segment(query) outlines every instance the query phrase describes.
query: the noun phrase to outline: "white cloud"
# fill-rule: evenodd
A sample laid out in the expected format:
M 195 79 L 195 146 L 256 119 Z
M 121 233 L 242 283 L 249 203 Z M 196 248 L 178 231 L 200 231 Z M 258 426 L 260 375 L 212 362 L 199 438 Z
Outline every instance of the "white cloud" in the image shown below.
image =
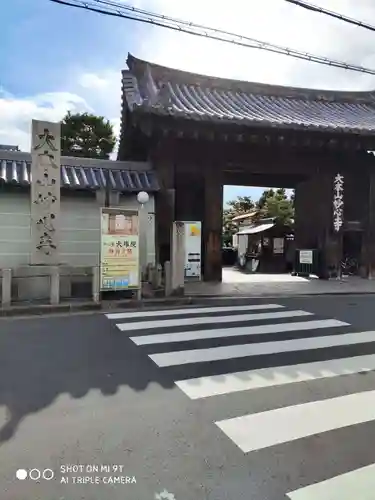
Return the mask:
M 0 92 L 0 144 L 17 145 L 24 151 L 30 151 L 30 141 L 31 119 L 37 119 L 55 122 L 61 120 L 68 110 L 72 112 L 91 112 L 102 115 L 109 119 L 113 125 L 116 136 L 120 133 L 120 72 L 105 71 L 100 75 L 89 73 L 83 73 L 77 76 L 75 84 L 70 82 L 68 86 L 73 87 L 71 92 L 51 92 L 20 98 L 15 97 L 8 93 Z
M 244 0 L 233 0 L 229 3 L 222 2 L 191 0 L 187 2 L 172 2 L 168 0 L 144 0 L 143 7 L 167 15 L 213 27 L 283 46 L 287 46 L 300 50 L 349 62 L 375 67 L 374 34 L 370 32 L 316 13 L 310 12 L 281 0 L 254 1 Z M 149 53 L 158 63 L 205 74 L 285 85 L 308 86 L 338 89 L 362 89 L 375 88 L 375 77 L 373 76 L 336 69 L 258 50 L 245 48 L 151 27 L 149 38 L 144 38 L 141 48 L 142 55 Z M 375 24 L 375 3 L 371 0 L 321 0 L 320 4 L 326 8 L 342 12 L 352 17 L 359 18 Z
M 8 95 L 0 98 L 0 144 L 18 145 L 23 151 L 30 151 L 30 138 L 31 120 L 36 119 L 50 121 L 60 121 L 68 109 L 75 111 L 81 111 L 90 109 L 87 102 L 80 96 L 66 92 L 51 92 L 22 98 L 18 98 Z
M 91 73 L 85 73 L 81 75 L 79 79 L 79 83 L 82 87 L 90 89 L 103 89 L 107 87 L 108 86 L 108 82 L 109 81 L 104 78 L 102 78 L 95 74 Z
M 365 30 L 357 28 L 324 16 L 306 11 L 281 0 L 254 1 L 244 0 L 232 0 L 228 3 L 211 0 L 191 0 L 187 2 L 174 2 L 170 0 L 137 0 L 132 4 L 144 9 L 222 29 L 276 44 L 375 68 L 374 34 Z M 134 55 L 165 65 L 204 74 L 277 84 L 339 89 L 354 89 L 358 90 L 375 88 L 375 77 L 327 67 L 261 51 L 242 48 L 150 26 L 145 28 L 130 48 Z M 105 116 L 113 122 L 117 135 L 120 127 L 120 116 L 121 66 L 115 68 L 76 72 L 63 87 L 66 92 L 53 92 L 19 98 L 8 94 L 9 89 L 0 89 L 0 143 L 19 145 L 23 150 L 29 150 L 29 133 L 32 118 L 57 121 L 68 111 L 91 111 Z M 322 6 L 348 15 L 375 24 L 375 3 L 370 0 L 319 0 Z M 124 28 L 132 29 L 138 25 L 124 22 Z M 122 58 L 127 54 L 118 54 Z

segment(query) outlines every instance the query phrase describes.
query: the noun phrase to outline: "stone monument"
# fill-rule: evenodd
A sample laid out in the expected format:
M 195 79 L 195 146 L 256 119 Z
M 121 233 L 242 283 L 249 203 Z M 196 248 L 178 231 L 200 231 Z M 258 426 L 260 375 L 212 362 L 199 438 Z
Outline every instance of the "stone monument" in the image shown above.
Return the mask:
M 171 243 L 171 293 L 174 295 L 184 295 L 185 267 L 185 223 L 181 221 L 175 221 L 172 226 Z
M 32 120 L 32 129 L 31 152 L 32 159 L 31 170 L 31 243 L 30 264 L 35 265 L 44 265 L 55 266 L 59 264 L 59 249 L 60 237 L 59 233 L 60 211 L 60 168 L 61 128 L 60 123 L 54 123 Z

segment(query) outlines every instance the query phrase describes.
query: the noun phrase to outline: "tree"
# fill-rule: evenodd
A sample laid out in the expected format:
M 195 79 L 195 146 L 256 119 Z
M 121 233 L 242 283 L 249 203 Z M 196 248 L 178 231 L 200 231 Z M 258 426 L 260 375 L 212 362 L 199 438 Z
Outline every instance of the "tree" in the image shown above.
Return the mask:
M 234 224 L 232 220 L 235 215 L 234 214 L 231 210 L 232 209 L 224 209 L 223 212 L 223 223 L 222 236 L 223 244 L 226 245 L 231 245 L 232 243 L 232 237 L 236 232 L 236 225 Z
M 275 196 L 275 192 L 274 189 L 271 188 L 271 189 L 264 190 L 257 203 L 256 204 L 256 208 L 259 210 L 263 209 L 268 199 L 273 197 Z
M 233 218 L 239 215 L 242 215 L 249 212 L 255 208 L 255 205 L 252 199 L 248 196 L 238 196 L 237 199 L 229 201 L 227 204 L 229 207 L 223 210 L 223 244 L 232 244 L 232 236 L 236 233 L 237 227 L 235 223 L 233 223 Z
M 294 197 L 288 198 L 285 188 L 279 188 L 275 190 L 273 189 L 265 190 L 258 201 L 257 206 L 258 212 L 257 217 L 258 219 L 267 218 L 276 218 L 276 223 L 284 225 L 291 225 L 294 218 Z
M 113 152 L 116 142 L 112 124 L 103 117 L 87 113 L 78 113 L 72 114 L 68 112 L 62 121 L 61 130 L 61 154 L 65 156 L 82 157 L 104 159 L 109 159 L 111 153 Z
M 233 217 L 238 215 L 242 215 L 249 212 L 255 208 L 255 205 L 251 197 L 247 196 L 238 196 L 237 199 L 228 202 L 229 210 L 233 215 Z
M 265 218 L 274 218 L 277 224 L 284 225 L 292 225 L 294 218 L 294 191 L 290 197 L 288 197 L 285 188 L 271 189 L 264 190 L 256 204 L 249 196 L 239 196 L 237 199 L 227 202 L 228 208 L 224 209 L 223 214 L 223 242 L 229 245 L 232 241 L 232 236 L 237 232 L 237 227 L 233 220 L 234 217 L 254 211 L 254 217 L 248 222 L 258 221 Z

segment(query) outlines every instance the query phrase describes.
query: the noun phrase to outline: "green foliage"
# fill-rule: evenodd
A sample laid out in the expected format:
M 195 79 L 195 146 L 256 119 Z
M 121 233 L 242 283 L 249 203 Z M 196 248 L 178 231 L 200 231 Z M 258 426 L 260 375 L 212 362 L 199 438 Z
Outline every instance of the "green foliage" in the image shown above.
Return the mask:
M 257 215 L 257 219 L 270 218 L 275 218 L 277 224 L 284 225 L 290 225 L 293 223 L 294 215 L 294 197 L 288 198 L 285 188 L 279 188 L 275 190 L 271 189 L 264 191 L 257 203 L 258 214 Z
M 223 242 L 229 244 L 232 242 L 232 235 L 236 233 L 237 226 L 233 221 L 233 217 L 257 210 L 253 220 L 259 220 L 265 218 L 275 218 L 277 224 L 284 225 L 292 225 L 294 217 L 294 191 L 289 199 L 284 188 L 275 189 L 266 189 L 255 204 L 249 196 L 240 197 L 227 203 L 229 208 L 223 210 Z
M 87 113 L 79 113 L 71 114 L 69 111 L 62 121 L 61 130 L 61 154 L 65 156 L 82 157 L 104 159 L 109 159 L 111 153 L 113 152 L 116 142 L 112 124 L 103 117 Z
M 236 226 L 232 221 L 233 217 L 235 216 L 231 209 L 224 209 L 223 212 L 223 223 L 222 238 L 223 244 L 224 246 L 233 244 L 232 243 L 232 237 L 236 232 Z
M 238 196 L 236 200 L 229 201 L 228 203 L 229 209 L 233 214 L 237 215 L 241 215 L 249 212 L 255 208 L 255 205 L 251 197 L 247 196 Z
M 273 197 L 275 196 L 275 192 L 272 188 L 264 191 L 263 192 L 258 201 L 256 204 L 258 210 L 259 210 L 263 209 L 268 199 Z
M 232 222 L 233 218 L 238 215 L 242 215 L 249 212 L 255 208 L 255 204 L 251 198 L 247 196 L 239 196 L 236 200 L 232 200 L 227 203 L 229 208 L 223 209 L 223 245 L 232 245 L 232 237 L 236 232 L 236 224 Z

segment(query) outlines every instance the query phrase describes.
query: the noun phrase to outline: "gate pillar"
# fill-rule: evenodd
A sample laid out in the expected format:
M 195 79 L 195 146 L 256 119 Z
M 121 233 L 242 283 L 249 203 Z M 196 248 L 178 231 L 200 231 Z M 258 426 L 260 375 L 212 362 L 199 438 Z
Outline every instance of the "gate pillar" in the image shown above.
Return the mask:
M 371 279 L 375 279 L 375 172 L 370 170 L 368 177 L 368 201 L 366 205 L 365 230 L 362 249 L 362 259 L 363 263 L 364 277 Z
M 297 185 L 295 192 L 295 238 L 296 248 L 319 249 L 323 266 L 322 272 L 327 271 L 330 267 L 336 268 L 342 256 L 341 241 L 341 236 L 333 233 L 333 191 L 334 173 L 317 173 L 306 180 Z
M 175 200 L 174 177 L 174 167 L 172 163 L 167 161 L 156 163 L 156 165 L 160 189 L 156 194 L 155 199 L 155 212 L 156 234 L 156 261 L 162 264 L 171 259 L 170 250 L 170 237 L 171 229 L 175 216 Z
M 204 281 L 211 282 L 222 281 L 222 235 L 223 185 L 222 172 L 220 168 L 212 166 L 205 167 L 204 190 L 204 216 L 203 225 L 204 251 L 204 262 L 203 275 Z

